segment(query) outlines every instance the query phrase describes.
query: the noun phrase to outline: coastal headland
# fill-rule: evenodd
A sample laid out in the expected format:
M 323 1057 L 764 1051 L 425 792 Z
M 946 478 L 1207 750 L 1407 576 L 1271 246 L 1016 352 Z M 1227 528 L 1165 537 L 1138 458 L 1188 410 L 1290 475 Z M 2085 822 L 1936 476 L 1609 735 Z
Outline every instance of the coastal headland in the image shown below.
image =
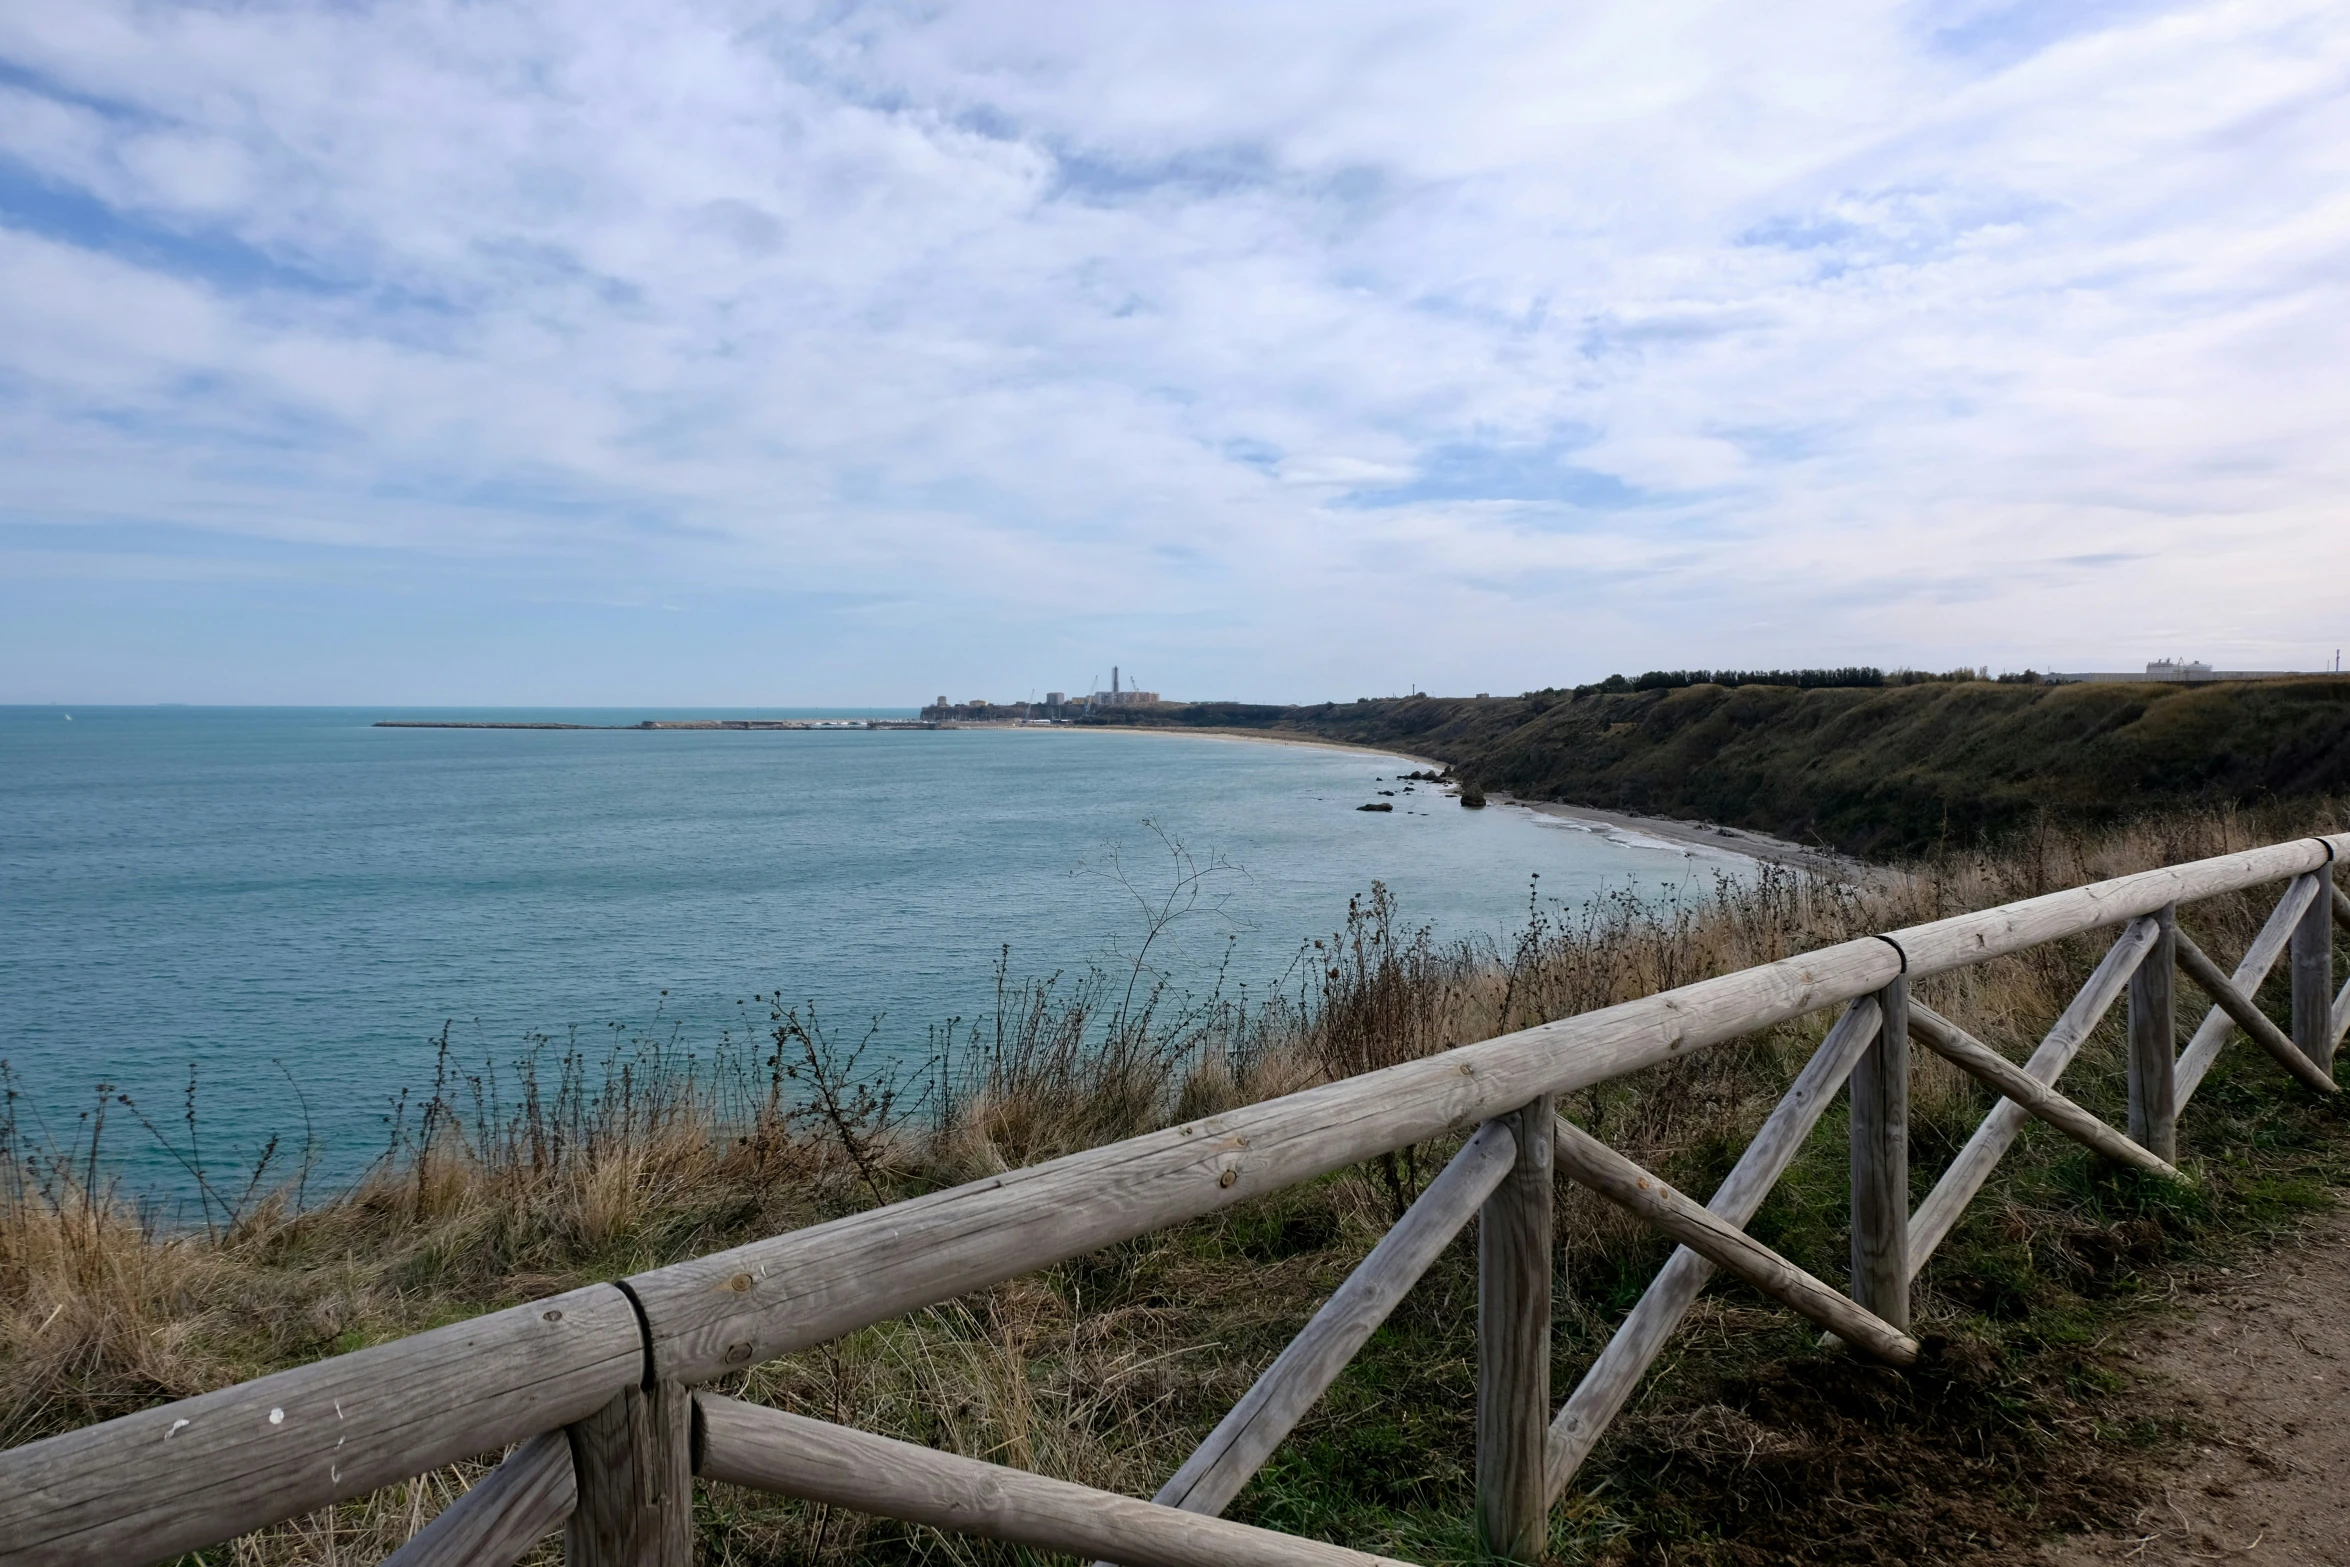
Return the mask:
M 2045 820 L 2107 825 L 2158 811 L 2318 800 L 2350 794 L 2350 677 L 2319 675 L 2257 682 L 2043 684 L 1951 677 L 1837 686 L 1696 683 L 1639 689 L 1626 680 L 1504 697 L 1398 697 L 1292 706 L 1205 702 L 1105 709 L 1078 720 L 1083 726 L 1249 733 L 1344 742 L 1432 759 L 1493 793 L 1624 815 L 1653 831 L 1657 822 L 1715 823 L 1850 856 L 1900 856 L 2013 832 Z

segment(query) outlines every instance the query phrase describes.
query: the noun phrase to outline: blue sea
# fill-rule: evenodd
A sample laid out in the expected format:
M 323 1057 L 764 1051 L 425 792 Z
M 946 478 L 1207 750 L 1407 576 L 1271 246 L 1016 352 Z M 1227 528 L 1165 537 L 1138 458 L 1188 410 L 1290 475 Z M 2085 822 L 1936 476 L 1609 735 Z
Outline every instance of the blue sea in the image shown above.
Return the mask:
M 987 1016 L 1001 962 L 1014 980 L 1130 964 L 1189 862 L 1198 893 L 1141 957 L 1178 994 L 1264 994 L 1290 973 L 1301 943 L 1340 926 L 1351 898 L 1384 881 L 1410 925 L 1502 943 L 1525 919 L 1530 889 L 1569 909 L 1609 889 L 1678 897 L 1748 863 L 1502 807 L 1478 811 L 1396 777 L 1419 764 L 1370 753 L 1212 737 L 1073 730 L 689 732 L 381 729 L 382 717 L 627 724 L 654 717 L 849 717 L 836 711 L 547 711 L 0 707 L 0 1042 L 20 1127 L 67 1145 L 103 1082 L 176 1138 L 193 1065 L 201 1133 L 222 1163 L 276 1134 L 323 1150 L 322 1176 L 358 1170 L 381 1146 L 391 1101 L 430 1081 L 442 1029 L 466 1061 L 511 1059 L 532 1035 L 654 1030 L 691 1046 L 745 1025 L 748 997 L 781 994 L 909 1061 L 927 1051 L 935 1025 Z M 180 1182 L 176 1161 L 117 1108 L 107 1146 L 130 1180 L 167 1194 Z M 1359 812 L 1388 789 L 1393 813 Z

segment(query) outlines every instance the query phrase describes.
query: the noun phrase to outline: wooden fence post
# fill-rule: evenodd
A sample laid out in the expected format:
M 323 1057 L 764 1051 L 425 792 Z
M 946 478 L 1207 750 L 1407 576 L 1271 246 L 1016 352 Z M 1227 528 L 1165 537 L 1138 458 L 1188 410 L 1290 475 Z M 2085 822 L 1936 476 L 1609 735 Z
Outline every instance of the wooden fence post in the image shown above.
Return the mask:
M 595 1413 L 569 1427 L 578 1488 L 577 1505 L 565 1524 L 564 1567 L 691 1567 L 693 1556 L 693 1486 L 690 1391 L 666 1381 L 650 1390 L 628 1388 Z
M 1517 1141 L 1514 1167 L 1481 1207 L 1478 1252 L 1478 1362 L 1475 1483 L 1480 1544 L 1489 1555 L 1524 1564 L 1540 1560 L 1547 1542 L 1546 1442 L 1551 1410 L 1549 1379 L 1552 1300 L 1553 1178 L 1553 1097 L 1545 1095 L 1502 1119 Z
M 1907 979 L 1897 979 L 1877 993 L 1881 1019 L 1877 1040 L 1859 1059 L 1850 1077 L 1851 1293 L 1856 1302 L 1904 1333 L 1910 1326 L 1909 1270 L 1907 1265 L 1909 1044 Z
M 2293 1038 L 2298 1048 L 2326 1073 L 2332 1072 L 2334 1045 L 2331 1014 L 2333 1001 L 2332 974 L 2332 868 L 2331 863 L 2310 875 L 2318 884 L 2318 892 L 2293 930 L 2290 952 Z
M 2131 976 L 2128 993 L 2128 1129 L 2133 1140 L 2165 1160 L 2177 1161 L 2177 1111 L 2175 994 L 2176 980 L 2176 903 L 2156 911 L 2157 939 Z

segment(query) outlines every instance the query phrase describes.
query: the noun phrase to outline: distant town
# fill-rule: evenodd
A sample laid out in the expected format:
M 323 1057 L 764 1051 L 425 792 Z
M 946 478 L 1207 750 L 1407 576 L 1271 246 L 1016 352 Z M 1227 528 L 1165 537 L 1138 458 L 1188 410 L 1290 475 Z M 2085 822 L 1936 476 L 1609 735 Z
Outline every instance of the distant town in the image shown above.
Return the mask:
M 1043 700 L 1001 703 L 980 697 L 957 703 L 944 694 L 920 710 L 920 719 L 925 722 L 1050 724 L 1070 721 L 1099 708 L 1155 705 L 1163 700 L 1158 692 L 1124 686 L 1119 668 L 1113 665 L 1111 687 L 1072 698 L 1067 692 L 1047 692 Z

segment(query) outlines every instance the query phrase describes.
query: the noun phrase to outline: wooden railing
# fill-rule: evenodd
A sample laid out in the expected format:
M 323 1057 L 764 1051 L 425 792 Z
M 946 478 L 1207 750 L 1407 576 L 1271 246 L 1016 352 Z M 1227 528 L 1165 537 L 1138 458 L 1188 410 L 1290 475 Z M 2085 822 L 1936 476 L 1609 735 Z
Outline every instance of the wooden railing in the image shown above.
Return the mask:
M 141 1564 L 200 1548 L 473 1456 L 512 1448 L 502 1463 L 389 1559 L 398 1564 L 509 1564 L 558 1528 L 571 1567 L 687 1567 L 696 1475 L 937 1527 L 1141 1567 L 1217 1562 L 1283 1567 L 1359 1567 L 1380 1558 L 1218 1516 L 1473 1214 L 1478 1227 L 1477 1520 L 1486 1550 L 1519 1561 L 1539 1554 L 1549 1511 L 1717 1266 L 1730 1271 L 1872 1358 L 1910 1364 L 1909 1287 L 2030 1116 L 2114 1160 L 2174 1179 L 2178 1112 L 2237 1028 L 2312 1092 L 2333 1093 L 2332 1057 L 2350 1023 L 2350 985 L 2333 994 L 2331 923 L 2350 925 L 2350 902 L 2332 881 L 2348 832 L 2147 872 L 1827 948 L 219 1390 L 0 1453 L 0 1565 Z M 1471 1134 L 1444 1171 L 1152 1501 L 1142 1502 L 693 1390 L 752 1364 L 1448 1133 Z M 1553 1113 L 1557 1097 L 1828 1007 L 1843 1011 L 1709 1203 L 1685 1196 Z M 1548 1382 L 1553 1166 L 1657 1227 L 1680 1246 L 1555 1417 Z M 1910 996 L 1912 981 L 2114 925 L 2120 936 L 2028 1061 L 2019 1068 Z M 1840 1089 L 1851 1092 L 1852 1274 L 1841 1292 L 1758 1243 L 1743 1231 Z M 1914 1214 L 1908 1210 L 1907 1105 L 1912 1039 L 1974 1076 L 2001 1097 Z M 2059 1074 L 2127 991 L 2129 1118 L 2125 1136 L 2055 1090 Z M 2177 930 L 2178 905 L 2283 880 L 2283 898 L 2231 973 Z M 2251 999 L 2289 947 L 2293 1008 L 2289 1037 Z M 2182 971 L 2214 1004 L 2176 1054 L 2174 976 Z

